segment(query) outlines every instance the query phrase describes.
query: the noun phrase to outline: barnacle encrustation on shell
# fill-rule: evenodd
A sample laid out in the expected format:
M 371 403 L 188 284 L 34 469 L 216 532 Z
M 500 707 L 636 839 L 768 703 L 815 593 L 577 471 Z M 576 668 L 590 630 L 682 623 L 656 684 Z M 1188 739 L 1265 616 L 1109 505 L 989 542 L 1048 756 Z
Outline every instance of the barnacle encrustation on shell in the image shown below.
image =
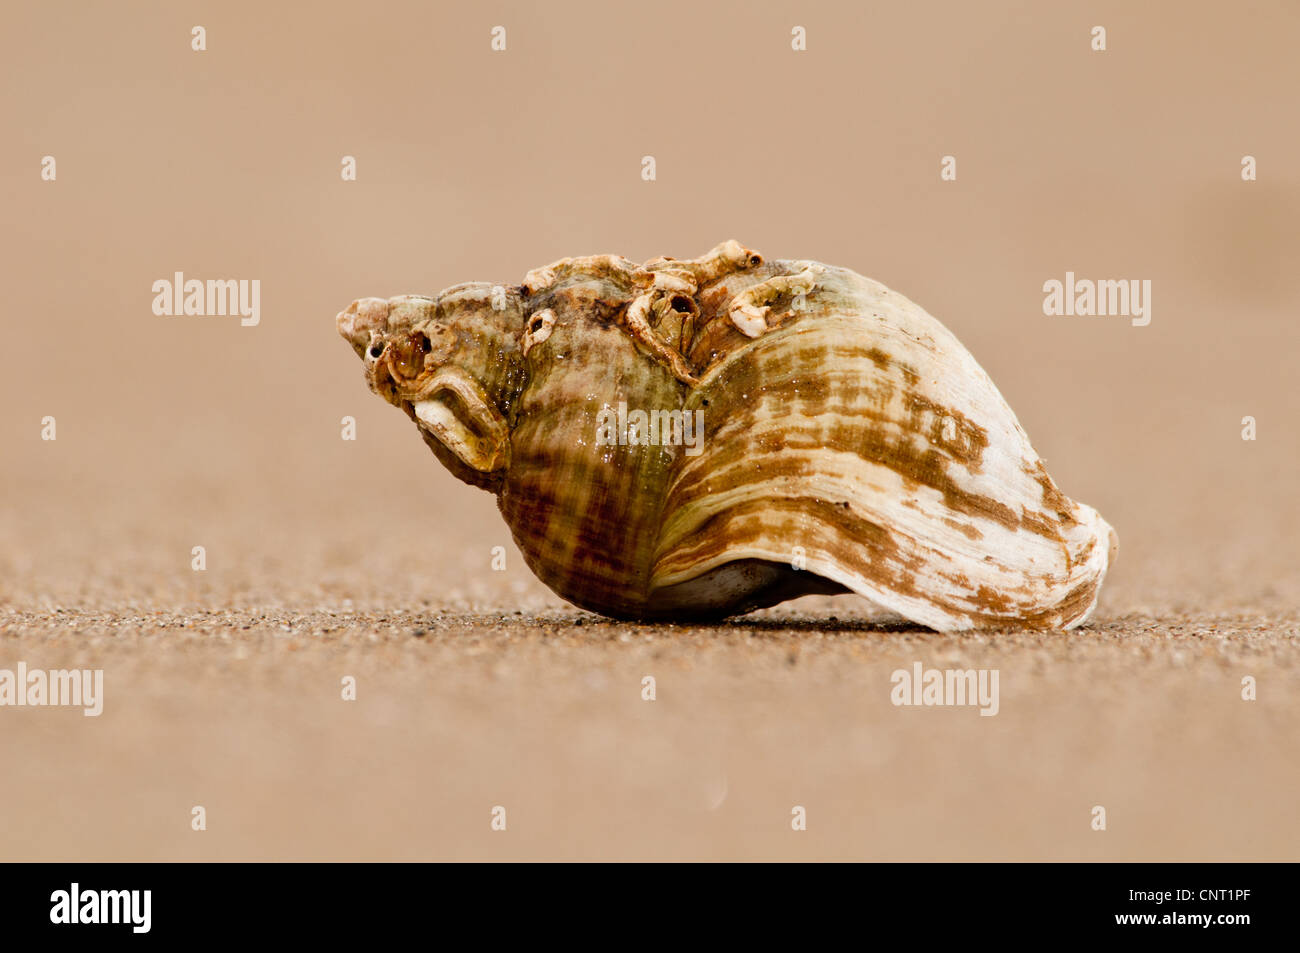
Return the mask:
M 919 624 L 943 630 L 997 627 L 1072 628 L 1088 619 L 1117 546 L 1115 533 L 1096 511 L 1061 494 L 989 376 L 949 331 L 909 299 L 850 270 L 805 260 L 771 260 L 730 240 L 697 260 L 658 258 L 640 265 L 611 254 L 565 259 L 528 273 L 521 285 L 460 284 L 437 295 L 360 299 L 337 317 L 338 329 L 364 362 L 370 389 L 411 416 L 431 450 L 461 480 L 492 491 L 529 568 L 556 593 L 583 608 L 625 619 L 721 618 L 807 594 L 852 592 Z

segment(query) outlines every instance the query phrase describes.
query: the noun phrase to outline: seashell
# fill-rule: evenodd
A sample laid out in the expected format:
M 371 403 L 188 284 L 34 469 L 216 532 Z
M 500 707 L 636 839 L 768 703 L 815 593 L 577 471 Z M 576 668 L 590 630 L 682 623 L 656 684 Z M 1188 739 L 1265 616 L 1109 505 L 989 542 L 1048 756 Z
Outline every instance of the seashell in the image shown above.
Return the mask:
M 1088 619 L 1117 544 L 1115 533 L 1096 511 L 1065 496 L 1049 476 L 1015 416 L 983 369 L 947 329 L 909 299 L 853 271 L 810 261 L 772 260 L 729 240 L 694 261 L 659 258 L 640 265 L 613 255 L 567 258 L 529 273 L 521 285 L 461 284 L 436 295 L 360 299 L 336 318 L 339 331 L 363 361 L 370 389 L 411 416 L 432 452 L 462 481 L 490 490 L 529 566 L 557 595 L 605 616 L 640 619 L 724 617 L 808 594 L 855 593 L 918 624 L 944 630 L 997 627 L 1072 628 Z

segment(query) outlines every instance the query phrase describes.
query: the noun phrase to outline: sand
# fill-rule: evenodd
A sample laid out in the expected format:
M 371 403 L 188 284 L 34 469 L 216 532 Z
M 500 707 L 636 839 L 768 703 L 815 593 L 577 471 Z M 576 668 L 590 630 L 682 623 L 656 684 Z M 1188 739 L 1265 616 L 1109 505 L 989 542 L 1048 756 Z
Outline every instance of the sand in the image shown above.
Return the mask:
M 69 709 L 5 709 L 6 817 L 0 848 L 9 858 L 81 860 L 402 859 L 1295 860 L 1300 615 L 1231 614 L 1186 620 L 1131 616 L 1109 619 L 1079 634 L 941 635 L 903 627 L 775 613 L 708 628 L 617 625 L 577 611 L 433 615 L 409 608 L 382 612 L 302 610 L 5 613 L 3 652 L 48 668 L 101 667 L 107 672 L 103 715 L 93 719 Z M 1000 675 L 999 709 L 893 706 L 891 672 L 925 667 L 995 669 Z M 1258 678 L 1258 700 L 1241 700 L 1244 674 Z M 206 831 L 189 829 L 195 804 L 206 809 Z M 1096 805 L 1106 808 L 1106 831 L 1091 830 Z M 356 701 L 342 700 L 345 676 L 356 678 Z M 805 808 L 806 831 L 791 830 L 794 808 Z M 505 807 L 506 831 L 491 829 L 496 807 Z M 655 678 L 655 700 L 643 700 L 644 677 Z

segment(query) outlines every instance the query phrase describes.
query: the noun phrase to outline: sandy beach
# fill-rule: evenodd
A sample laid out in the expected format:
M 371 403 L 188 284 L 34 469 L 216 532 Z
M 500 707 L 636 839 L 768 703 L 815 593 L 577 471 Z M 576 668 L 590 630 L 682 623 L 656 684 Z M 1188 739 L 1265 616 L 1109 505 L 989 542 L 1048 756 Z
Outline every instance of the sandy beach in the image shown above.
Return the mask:
M 934 12 L 901 4 L 800 9 L 808 50 L 792 51 L 790 11 L 668 3 L 651 18 L 588 4 L 438 10 L 414 3 L 315 11 L 307 20 L 249 3 L 198 13 L 133 2 L 64 19 L 40 6 L 16 11 L 0 45 L 18 80 L 3 113 L 10 140 L 0 165 L 12 227 L 6 235 L 8 366 L 0 381 L 0 669 L 102 671 L 102 713 L 46 705 L 0 706 L 0 857 L 13 860 L 1300 860 L 1300 503 L 1296 490 L 1300 128 L 1296 127 L 1300 14 L 1283 1 L 1229 21 L 1213 3 L 1045 11 L 1010 2 Z M 816 259 L 855 269 L 909 296 L 952 329 L 998 385 L 1065 494 L 1096 507 L 1119 532 L 1120 550 L 1091 623 L 1073 632 L 945 634 L 873 618 L 859 597 L 812 597 L 708 627 L 615 623 L 564 604 L 529 573 L 490 496 L 448 476 L 403 416 L 367 391 L 357 359 L 335 332 L 334 314 L 362 295 L 431 294 L 463 280 L 519 282 L 528 270 L 567 255 L 696 256 L 729 237 L 774 257 Z M 1044 314 L 1043 284 L 1067 274 L 1152 281 L 1150 321 Z M 261 281 L 260 317 L 156 315 L 152 283 L 175 275 Z M 893 704 L 894 674 L 922 669 L 997 671 L 997 715 L 975 707 Z M 1109 49 L 1089 49 L 1093 20 L 1108 26 Z M 190 48 L 195 17 L 207 27 L 207 50 Z M 510 30 L 505 52 L 489 47 L 498 21 Z M 956 156 L 957 179 L 940 179 L 942 156 Z M 1258 179 L 1242 179 L 1244 155 L 1258 159 Z

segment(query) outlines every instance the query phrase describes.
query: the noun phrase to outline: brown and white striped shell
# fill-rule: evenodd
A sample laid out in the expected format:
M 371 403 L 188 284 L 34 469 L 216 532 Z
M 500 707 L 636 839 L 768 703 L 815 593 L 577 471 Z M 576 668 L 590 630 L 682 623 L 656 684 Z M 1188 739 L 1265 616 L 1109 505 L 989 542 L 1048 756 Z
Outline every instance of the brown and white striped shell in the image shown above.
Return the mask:
M 641 266 L 618 256 L 570 257 L 528 274 L 522 285 L 461 284 L 436 295 L 360 299 L 337 317 L 339 331 L 364 361 L 369 386 L 414 419 L 431 450 L 462 480 L 491 490 L 530 568 L 555 592 L 579 606 L 614 617 L 650 619 L 716 617 L 762 608 L 803 594 L 854 592 L 914 622 L 939 629 L 1021 626 L 1068 629 L 1087 620 L 1116 547 L 1115 533 L 1096 511 L 1061 494 L 991 379 L 949 331 L 910 300 L 852 271 L 809 261 L 771 261 L 731 240 L 697 260 L 654 259 Z

